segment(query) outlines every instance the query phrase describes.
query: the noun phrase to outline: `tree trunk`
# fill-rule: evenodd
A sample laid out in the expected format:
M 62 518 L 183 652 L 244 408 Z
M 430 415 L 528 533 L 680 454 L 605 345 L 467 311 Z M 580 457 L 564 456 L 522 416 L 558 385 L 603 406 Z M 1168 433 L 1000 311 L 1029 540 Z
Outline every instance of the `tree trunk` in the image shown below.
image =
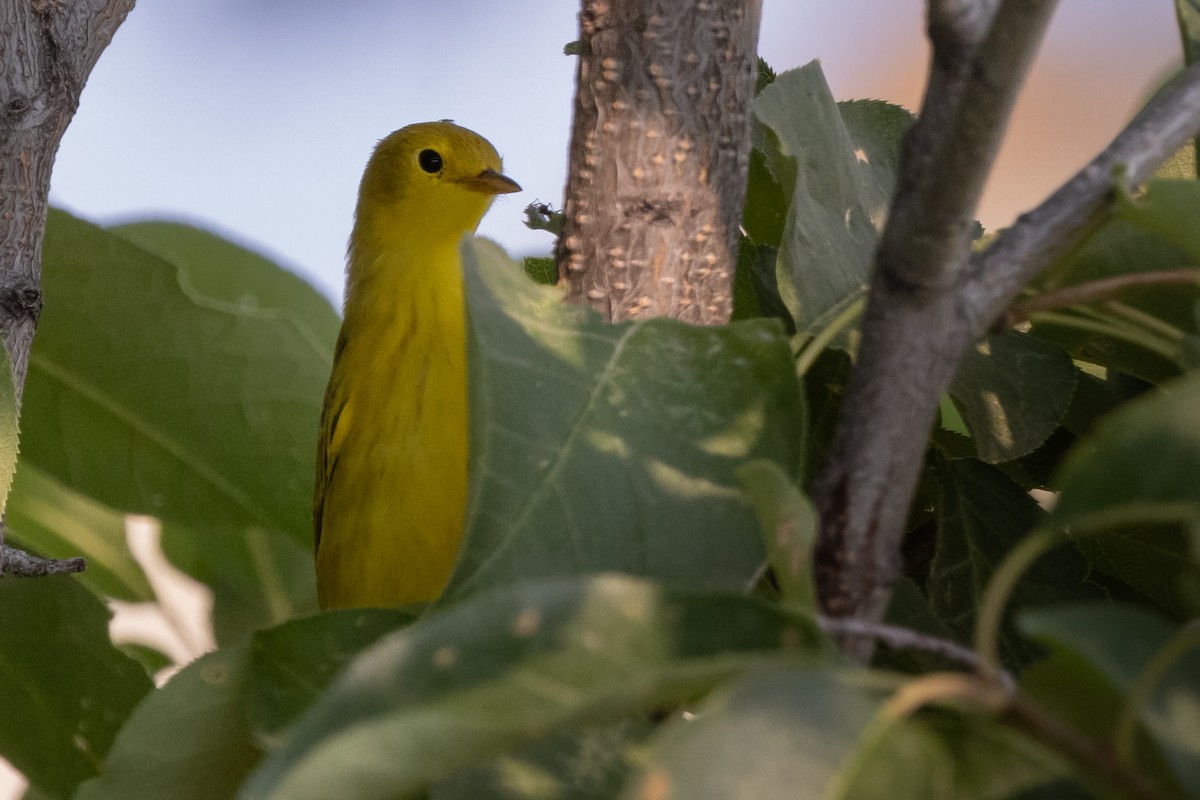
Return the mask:
M 610 320 L 662 315 L 708 325 L 728 321 L 732 307 L 732 287 L 747 174 L 750 128 L 748 110 L 753 94 L 761 0 L 584 0 L 580 18 L 580 48 L 564 225 L 557 255 L 559 273 L 568 285 L 567 300 L 589 303 Z
M 51 171 L 60 140 L 78 105 L 80 93 L 96 61 L 131 8 L 135 0 L 7 0 L 0 4 L 0 329 L 11 365 L 17 399 L 21 397 L 34 332 L 42 304 L 40 285 L 41 253 L 47 210 Z M 14 557 L 9 564 L 15 570 L 37 572 L 39 566 Z M 4 573 L 6 559 L 0 527 L 0 573 Z

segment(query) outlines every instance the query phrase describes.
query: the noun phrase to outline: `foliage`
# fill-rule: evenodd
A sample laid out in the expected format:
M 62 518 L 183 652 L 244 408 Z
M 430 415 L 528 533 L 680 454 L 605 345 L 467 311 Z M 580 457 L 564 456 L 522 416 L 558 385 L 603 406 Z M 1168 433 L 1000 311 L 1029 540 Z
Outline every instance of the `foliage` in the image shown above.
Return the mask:
M 1200 183 L 1155 181 L 1027 291 L 1016 325 L 983 338 L 965 357 L 932 437 L 889 620 L 911 631 L 976 647 L 983 666 L 965 674 L 939 650 L 884 642 L 870 668 L 847 664 L 817 622 L 811 559 L 817 517 L 805 493 L 824 454 L 856 342 L 855 328 L 909 113 L 874 100 L 835 104 L 816 64 L 777 76 L 762 64 L 739 274 L 738 322 L 705 330 L 662 319 L 607 326 L 589 310 L 561 305 L 545 261 L 519 265 L 486 241 L 463 244 L 471 373 L 472 477 L 465 544 L 445 598 L 420 615 L 383 609 L 314 613 L 308 514 L 316 422 L 338 322 L 332 307 L 303 282 L 255 254 L 191 226 L 154 222 L 104 229 L 55 211 L 43 247 L 46 308 L 34 347 L 22 413 L 22 452 L 7 510 L 10 539 L 44 555 L 86 554 L 91 566 L 80 578 L 0 584 L 6 622 L 0 629 L 0 750 L 45 798 L 271 798 L 1112 797 L 1143 789 L 1153 796 L 1200 797 L 1200 491 L 1199 291 L 1196 281 L 1089 295 L 1098 280 L 1176 270 L 1196 263 Z M 124 544 L 123 514 L 159 517 L 169 560 L 213 590 L 218 649 L 185 667 L 160 688 L 106 637 L 105 599 L 152 600 L 155 590 Z

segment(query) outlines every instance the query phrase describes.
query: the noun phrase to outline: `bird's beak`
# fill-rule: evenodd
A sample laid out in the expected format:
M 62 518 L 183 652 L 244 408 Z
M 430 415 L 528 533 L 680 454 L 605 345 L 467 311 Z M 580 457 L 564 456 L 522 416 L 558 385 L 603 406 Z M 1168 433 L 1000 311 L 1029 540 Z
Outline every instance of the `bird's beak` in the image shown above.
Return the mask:
M 510 193 L 521 191 L 521 186 L 508 177 L 488 167 L 477 175 L 462 180 L 460 184 L 471 190 L 492 195 Z

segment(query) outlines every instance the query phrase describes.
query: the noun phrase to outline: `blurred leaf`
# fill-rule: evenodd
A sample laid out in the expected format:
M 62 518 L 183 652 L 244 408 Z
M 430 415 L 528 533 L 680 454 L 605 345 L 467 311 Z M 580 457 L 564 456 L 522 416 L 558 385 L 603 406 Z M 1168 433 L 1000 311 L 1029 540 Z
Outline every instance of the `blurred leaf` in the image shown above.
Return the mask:
M 753 101 L 754 114 L 771 133 L 761 137 L 765 165 L 789 202 L 785 228 L 781 236 L 778 269 L 780 291 L 799 330 L 811 334 L 864 293 L 878 238 L 895 185 L 899 140 L 913 118 L 906 110 L 878 101 L 857 101 L 840 105 L 834 102 L 817 61 L 781 74 Z M 771 239 L 760 239 L 747 227 L 755 241 L 773 245 Z
M 1195 527 L 1200 521 L 1200 484 L 1194 479 L 1200 472 L 1200 375 L 1194 373 L 1167 383 L 1129 403 L 1102 420 L 1091 437 L 1080 444 L 1066 458 L 1055 482 L 1061 493 L 1050 520 L 1066 530 L 1097 569 L 1146 594 L 1169 611 L 1185 618 L 1197 611 L 1196 587 L 1200 584 L 1200 568 L 1191 545 Z
M 693 719 L 670 722 L 653 740 L 642 775 L 627 786 L 622 798 L 685 798 L 689 800 L 786 797 L 801 800 L 843 796 L 835 791 L 841 766 L 854 749 L 864 728 L 871 720 L 883 695 L 879 687 L 872 690 L 855 681 L 855 673 L 824 668 L 808 670 L 773 669 L 749 674 L 715 693 L 696 708 Z
M 992 464 L 1008 461 L 1027 455 L 1042 445 L 1062 422 L 1070 405 L 1077 379 L 1077 371 L 1070 357 L 1057 346 L 1025 334 L 1009 333 L 1002 335 L 989 335 L 963 354 L 949 392 L 974 441 L 981 460 Z
M 249 717 L 255 738 L 264 749 L 272 749 L 281 743 L 286 731 L 317 698 L 351 659 L 382 636 L 413 621 L 414 614 L 396 609 L 362 609 L 331 610 L 314 616 L 288 622 L 255 634 L 251 646 L 251 684 Z
M 818 513 L 809 498 L 798 489 L 791 478 L 772 462 L 752 461 L 737 470 L 745 491 L 757 511 L 768 555 L 768 562 L 778 582 L 783 601 L 815 613 L 818 608 L 813 562 L 813 553 L 819 526 Z
M 169 522 L 163 526 L 162 550 L 174 565 L 213 589 L 213 625 L 218 645 L 226 646 L 240 641 L 253 631 L 281 623 L 296 616 L 311 613 L 317 610 L 311 538 L 301 541 L 289 534 L 256 526 L 242 528 L 216 524 L 199 528 Z
M 66 558 L 81 556 L 87 560 L 87 569 L 75 577 L 78 582 L 100 595 L 128 601 L 148 601 L 154 599 L 154 594 L 141 568 L 127 548 L 124 515 L 66 487 L 27 461 L 22 461 L 16 473 L 5 519 L 6 539 L 46 558 Z
M 430 800 L 490 800 L 550 798 L 557 800 L 609 800 L 617 795 L 628 774 L 641 759 L 644 741 L 655 728 L 645 716 L 631 716 L 617 722 L 557 730 L 498 758 L 486 765 L 464 769 L 434 784 L 429 793 Z
M 240 784 L 262 756 L 251 740 L 245 714 L 249 658 L 246 644 L 210 653 L 191 663 L 140 704 L 121 731 L 98 777 L 84 784 L 74 800 L 226 800 L 234 797 Z
M 229 244 L 178 225 L 137 228 L 140 239 L 154 234 L 159 251 L 179 244 L 172 264 L 126 239 L 56 211 L 49 216 L 44 247 L 43 281 L 46 303 L 31 356 L 22 417 L 27 439 L 22 458 L 66 485 L 116 509 L 149 514 L 198 528 L 208 524 L 262 525 L 308 543 L 315 433 L 322 393 L 330 365 L 336 315 L 310 288 L 284 271 Z
M 1120 195 L 1121 202 L 1117 205 L 1117 218 L 1125 220 L 1144 229 L 1185 250 L 1191 257 L 1190 262 L 1180 263 L 1180 267 L 1193 265 L 1200 256 L 1200 232 L 1196 231 L 1195 219 L 1200 210 L 1200 182 L 1193 180 L 1152 180 L 1136 198 Z
M 1053 650 L 1068 652 L 1086 663 L 1115 688 L 1127 703 L 1132 691 L 1145 692 L 1135 710 L 1142 726 L 1164 758 L 1173 778 L 1192 797 L 1200 797 L 1200 645 L 1200 637 L 1161 668 L 1150 686 L 1141 684 L 1147 669 L 1177 635 L 1176 628 L 1160 617 L 1130 606 L 1094 605 L 1073 605 L 1022 613 L 1019 623 L 1022 631 Z M 1140 752 L 1142 769 L 1154 769 L 1154 759 Z M 1079 702 L 1094 704 L 1100 692 L 1088 692 Z M 1076 676 L 1061 676 L 1074 681 Z
M 1020 541 L 1043 521 L 1045 514 L 1024 490 L 997 469 L 973 459 L 948 460 L 937 456 L 930 462 L 941 493 L 937 505 L 937 547 L 926 588 L 932 608 L 963 641 L 970 641 L 981 599 L 997 566 Z M 1075 550 L 1061 547 L 1037 561 L 1019 583 L 1012 603 L 1020 608 L 1094 597 L 1099 593 L 1086 582 L 1087 565 Z M 1001 642 L 1008 665 L 1026 663 L 1035 653 L 1011 630 L 1002 634 Z
M 1167 383 L 1120 408 L 1097 425 L 1094 435 L 1074 450 L 1066 460 L 1057 483 L 1062 493 L 1052 513 L 1052 522 L 1067 529 L 1085 520 L 1092 530 L 1112 525 L 1161 520 L 1163 510 L 1182 523 L 1200 518 L 1200 458 L 1200 374 L 1192 374 Z
M 1156 321 L 1148 325 L 1118 314 L 1102 302 L 1090 304 L 1082 315 L 1065 312 L 1034 318 L 1033 334 L 1057 343 L 1077 359 L 1115 369 L 1153 383 L 1180 373 L 1181 365 L 1189 362 L 1186 334 L 1196 333 L 1195 307 L 1200 298 L 1200 286 L 1184 284 L 1128 288 L 1114 299 Z M 1115 277 L 1188 268 L 1195 264 L 1195 256 L 1178 243 L 1188 234 L 1177 230 L 1167 236 L 1167 231 L 1178 224 L 1147 210 L 1137 211 L 1127 204 L 1120 214 L 1133 213 L 1139 223 L 1118 217 L 1089 238 L 1085 243 L 1037 282 L 1040 289 L 1051 290 Z M 1163 334 L 1164 325 L 1178 330 L 1170 335 Z M 1133 337 L 1118 335 L 1122 330 L 1131 330 Z M 1155 184 L 1178 184 L 1178 181 L 1162 181 Z M 1174 209 L 1183 215 L 1187 209 Z M 1157 346 L 1148 348 L 1146 340 Z M 1200 213 L 1198 206 L 1191 213 Z
M 340 327 L 340 319 L 328 300 L 307 281 L 259 254 L 211 232 L 185 224 L 165 221 L 143 221 L 114 226 L 109 230 L 178 267 L 179 286 L 198 306 L 225 310 L 238 314 L 258 312 L 264 319 L 273 319 L 291 329 L 294 335 L 308 343 L 314 352 L 332 357 L 332 348 Z
M 930 711 L 913 717 L 878 720 L 871 730 L 864 734 L 852 760 L 843 764 L 837 791 L 822 796 L 848 799 L 957 797 L 970 798 L 1012 798 L 1016 793 L 1041 786 L 1071 774 L 1069 766 L 1050 748 L 1037 746 L 1025 736 L 984 715 L 958 714 L 942 711 Z
M 747 459 L 762 458 L 779 463 L 790 475 L 796 469 L 803 430 L 800 393 L 786 340 L 775 323 L 759 320 L 718 327 L 698 327 L 663 318 L 611 326 L 587 308 L 562 305 L 559 291 L 535 286 L 492 244 L 480 241 L 464 247 L 470 354 L 471 484 L 464 545 L 446 595 L 453 600 L 498 583 L 541 576 L 620 571 L 714 587 L 743 588 L 764 560 L 754 512 L 743 499 L 735 469 Z M 530 413 L 542 407 L 554 413 Z
M 811 624 L 743 596 L 674 592 L 628 577 L 604 576 L 517 584 L 483 594 L 423 618 L 405 630 L 388 636 L 360 656 L 294 728 L 286 744 L 268 758 L 244 789 L 241 800 L 346 797 L 387 800 L 412 794 L 458 769 L 485 762 L 565 725 L 620 719 L 632 711 L 660 707 L 693 698 L 747 665 L 814 657 L 824 642 Z
M 109 611 L 98 599 L 68 576 L 0 580 L 0 605 L 3 615 L 0 637 L 0 754 L 17 768 L 47 797 L 70 798 L 79 782 L 96 775 L 121 725 L 141 698 L 153 687 L 149 678 L 137 663 L 113 648 L 108 635 Z

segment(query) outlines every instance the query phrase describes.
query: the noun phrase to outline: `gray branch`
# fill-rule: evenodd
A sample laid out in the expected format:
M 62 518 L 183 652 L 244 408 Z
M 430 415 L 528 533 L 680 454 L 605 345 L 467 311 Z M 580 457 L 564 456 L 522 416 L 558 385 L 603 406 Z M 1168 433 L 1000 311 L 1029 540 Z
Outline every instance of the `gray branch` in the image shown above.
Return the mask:
M 1102 154 L 1034 211 L 1027 213 L 984 252 L 968 260 L 957 221 L 974 216 L 977 190 L 953 190 L 955 210 L 944 197 L 916 190 L 895 205 L 879 250 L 859 352 L 829 460 L 817 485 L 816 498 L 823 520 L 815 561 L 823 606 L 829 615 L 881 620 L 900 567 L 900 541 L 939 399 L 952 378 L 961 355 L 1031 278 L 1105 219 L 1113 204 L 1114 172 L 1122 164 L 1127 183 L 1142 182 L 1158 164 L 1200 130 L 1200 68 L 1192 67 L 1161 91 Z M 987 86 L 941 97 L 932 71 L 925 106 L 943 119 L 983 121 L 1001 131 L 1036 41 L 1040 36 L 1050 4 L 1031 0 L 1006 0 L 997 12 L 991 30 L 975 52 L 973 70 Z M 903 184 L 952 187 L 965 176 L 962 155 L 969 152 L 989 163 L 995 147 L 990 137 L 977 133 L 970 144 L 956 145 L 948 138 L 943 146 L 960 152 L 954 157 L 920 155 L 914 162 L 909 144 L 902 155 Z M 977 183 L 987 176 L 975 165 L 964 180 Z M 914 218 L 914 208 L 932 213 L 933 224 Z M 941 102 L 963 105 L 951 115 L 940 108 Z M 865 657 L 871 643 L 861 641 L 854 654 Z M 897 229 L 919 234 L 899 237 Z
M 0 547 L 0 579 L 7 576 L 18 577 L 44 577 L 50 575 L 80 573 L 86 568 L 86 561 L 82 558 L 58 559 L 48 559 L 39 557 L 11 547 Z
M 60 140 L 78 105 L 80 93 L 94 65 L 131 8 L 135 0 L 14 0 L 0 4 L 0 53 L 4 54 L 0 68 L 0 332 L 11 363 L 16 396 L 21 399 L 33 336 L 43 303 L 40 285 L 42 244 L 47 212 L 51 170 Z M 3 549 L 3 533 L 0 529 L 0 564 L 32 565 L 31 557 L 19 551 Z

